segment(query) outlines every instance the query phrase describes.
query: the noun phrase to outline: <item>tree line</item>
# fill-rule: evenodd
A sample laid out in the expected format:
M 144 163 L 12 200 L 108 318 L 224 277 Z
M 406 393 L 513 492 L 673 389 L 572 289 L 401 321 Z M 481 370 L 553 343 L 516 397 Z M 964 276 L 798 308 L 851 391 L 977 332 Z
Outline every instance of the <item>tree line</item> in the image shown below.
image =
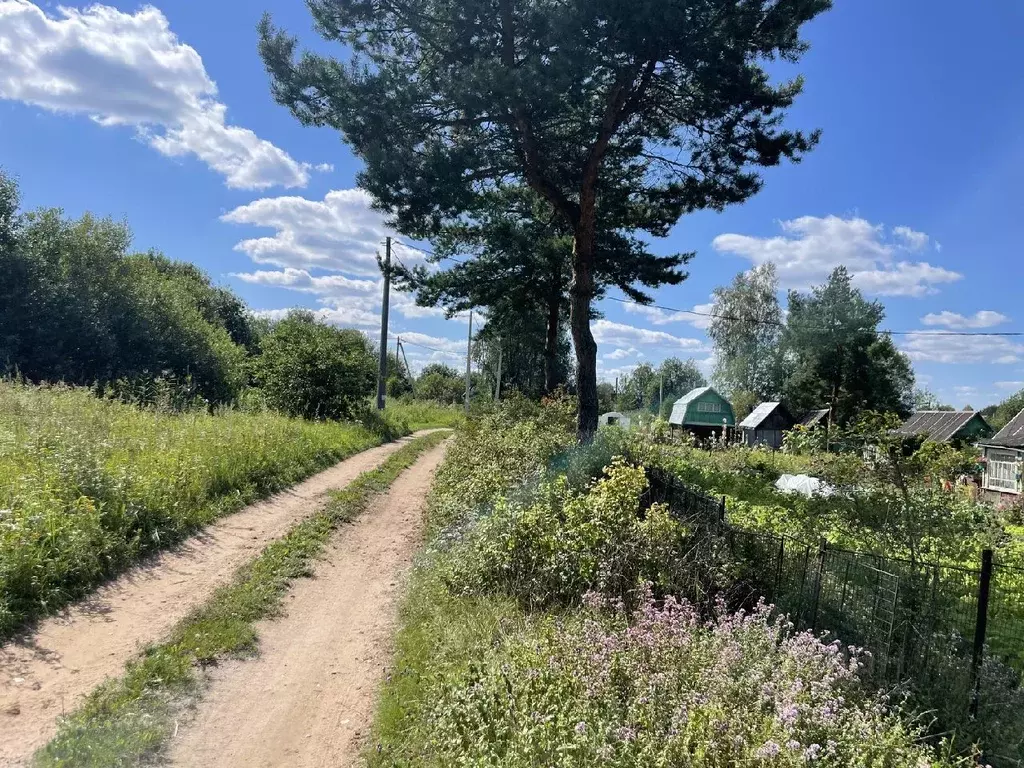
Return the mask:
M 56 208 L 22 212 L 16 180 L 0 171 L 0 318 L 0 374 L 38 383 L 55 382 L 94 387 L 96 393 L 142 404 L 179 408 L 256 402 L 293 416 L 318 419 L 349 418 L 364 408 L 377 380 L 377 348 L 362 332 L 325 325 L 309 310 L 293 310 L 279 320 L 256 317 L 230 289 L 214 285 L 207 274 L 191 263 L 175 261 L 156 251 L 132 251 L 128 224 L 87 214 L 73 219 Z M 395 396 L 414 395 L 446 403 L 460 402 L 465 392 L 464 377 L 444 365 L 427 366 L 416 379 L 398 356 L 389 351 L 388 392 Z
M 915 408 L 914 372 L 909 358 L 896 347 L 890 336 L 880 329 L 886 313 L 880 302 L 867 300 L 854 285 L 845 267 L 837 267 L 824 283 L 805 292 L 789 290 L 785 312 L 779 299 L 780 291 L 775 265 L 770 262 L 736 276 L 732 285 L 716 288 L 708 333 L 715 347 L 714 382 L 729 396 L 740 419 L 762 401 L 783 401 L 796 413 L 831 407 L 833 422 L 848 424 L 867 410 L 908 416 Z

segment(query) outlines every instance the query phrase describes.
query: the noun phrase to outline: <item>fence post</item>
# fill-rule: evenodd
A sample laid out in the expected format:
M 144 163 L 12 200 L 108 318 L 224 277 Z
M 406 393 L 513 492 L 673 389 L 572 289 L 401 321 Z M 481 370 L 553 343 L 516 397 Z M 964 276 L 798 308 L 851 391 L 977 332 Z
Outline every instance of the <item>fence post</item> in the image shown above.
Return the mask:
M 972 718 L 976 716 L 979 704 L 979 676 L 987 629 L 988 609 L 993 568 L 993 552 L 990 548 L 982 551 L 982 563 L 979 581 L 977 604 L 977 613 L 972 662 L 972 696 L 970 706 L 970 713 Z
M 720 503 L 720 521 L 724 524 L 726 521 L 726 514 L 727 510 L 726 505 L 726 496 L 722 495 Z
M 785 537 L 781 535 L 779 539 L 778 560 L 775 577 L 775 584 L 774 593 L 772 597 L 773 602 L 778 604 L 780 599 L 781 586 L 783 569 L 785 552 Z
M 824 567 L 827 549 L 827 543 L 825 539 L 820 539 L 818 555 L 814 597 L 811 622 L 812 632 L 817 632 L 817 622 Z

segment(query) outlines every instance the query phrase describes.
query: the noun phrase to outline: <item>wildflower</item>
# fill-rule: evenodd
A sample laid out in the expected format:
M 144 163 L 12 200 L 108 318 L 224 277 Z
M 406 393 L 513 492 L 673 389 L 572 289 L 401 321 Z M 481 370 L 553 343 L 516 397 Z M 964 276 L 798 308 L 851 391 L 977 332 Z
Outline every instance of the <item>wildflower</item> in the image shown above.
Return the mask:
M 781 750 L 780 746 L 776 742 L 769 740 L 757 751 L 756 756 L 763 759 L 770 759 L 778 756 Z
M 585 721 L 580 721 L 575 725 L 574 729 L 577 735 L 582 735 L 586 732 L 587 728 Z

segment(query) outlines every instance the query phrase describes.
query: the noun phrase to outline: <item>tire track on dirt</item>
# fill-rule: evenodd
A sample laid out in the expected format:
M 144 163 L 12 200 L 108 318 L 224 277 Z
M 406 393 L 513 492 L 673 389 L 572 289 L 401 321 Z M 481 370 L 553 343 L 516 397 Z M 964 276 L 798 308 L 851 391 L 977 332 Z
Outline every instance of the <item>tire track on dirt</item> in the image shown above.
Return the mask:
M 268 543 L 284 534 L 293 524 L 325 506 L 329 489 L 342 488 L 363 472 L 371 470 L 413 438 L 409 437 L 361 452 L 287 490 L 215 522 L 176 548 L 157 554 L 75 604 L 0 647 L 0 766 L 26 765 L 34 752 L 56 734 L 59 717 L 76 709 L 86 695 L 107 678 L 121 674 L 125 664 L 145 646 L 164 637 L 191 609 L 207 600 L 216 589 L 229 581 L 238 567 L 253 558 Z
M 173 766 L 217 765 L 222 768 L 269 766 L 354 766 L 371 721 L 378 689 L 390 660 L 401 581 L 421 540 L 424 500 L 444 450 L 443 445 L 425 454 L 356 520 L 339 531 L 315 571 L 314 578 L 297 582 L 286 600 L 286 616 L 259 624 L 260 656 L 254 659 L 229 661 L 210 671 L 211 685 L 193 720 L 182 726 L 169 752 Z

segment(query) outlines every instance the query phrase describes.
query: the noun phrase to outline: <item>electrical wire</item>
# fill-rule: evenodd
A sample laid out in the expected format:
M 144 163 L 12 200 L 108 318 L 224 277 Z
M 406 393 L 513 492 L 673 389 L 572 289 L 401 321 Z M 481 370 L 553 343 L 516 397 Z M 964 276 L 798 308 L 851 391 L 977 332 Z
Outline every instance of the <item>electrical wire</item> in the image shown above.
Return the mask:
M 746 322 L 752 322 L 756 324 L 786 327 L 785 323 L 781 321 L 771 321 L 742 318 L 710 312 L 702 312 L 694 310 L 687 310 L 656 304 L 644 304 L 628 299 L 617 297 L 604 297 L 610 300 L 625 304 L 657 309 L 670 312 L 705 317 Z M 1024 332 L 983 332 L 918 330 L 913 331 L 878 330 L 874 332 L 882 334 L 905 336 L 912 335 L 939 336 L 994 337 L 1019 337 L 1024 336 Z M 834 329 L 819 327 L 813 329 L 829 332 Z
M 683 309 L 656 304 L 643 304 L 629 299 L 607 296 L 606 299 L 624 304 L 646 307 L 681 314 L 719 319 L 736 320 L 780 327 L 786 327 L 785 323 L 781 321 L 776 322 L 735 317 L 709 312 L 704 312 Z M 1024 332 L 949 331 L 913 330 L 909 331 L 889 330 L 884 329 L 875 332 L 892 336 L 912 336 L 919 335 L 923 336 L 968 337 L 998 337 L 1007 338 L 1024 336 Z M 438 257 L 436 253 L 427 249 L 410 244 L 400 240 L 395 240 L 404 246 L 431 256 Z M 444 256 L 440 258 L 464 264 L 465 261 L 452 257 Z M 821 327 L 814 329 L 829 332 L 833 329 Z

